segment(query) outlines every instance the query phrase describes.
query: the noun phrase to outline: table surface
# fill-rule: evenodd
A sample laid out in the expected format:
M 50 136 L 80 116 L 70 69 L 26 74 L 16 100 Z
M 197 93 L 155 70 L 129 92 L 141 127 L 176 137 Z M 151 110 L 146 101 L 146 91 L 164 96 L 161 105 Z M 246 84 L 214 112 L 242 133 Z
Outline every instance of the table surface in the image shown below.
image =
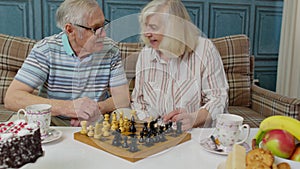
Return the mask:
M 210 135 L 213 129 L 204 129 L 196 128 L 191 131 L 192 139 L 184 143 L 171 148 L 165 151 L 152 156 L 133 163 L 115 156 L 111 154 L 75 140 L 72 135 L 76 132 L 80 131 L 80 127 L 52 127 L 53 129 L 62 131 L 62 137 L 59 139 L 42 145 L 44 152 L 44 156 L 39 158 L 35 163 L 30 163 L 23 166 L 22 169 L 85 169 L 100 169 L 98 168 L 123 169 L 176 169 L 217 169 L 217 166 L 222 162 L 226 160 L 227 155 L 221 155 L 208 152 L 201 147 L 199 143 L 201 139 L 206 138 Z M 247 143 L 251 146 L 251 140 L 257 131 L 257 128 L 252 128 Z

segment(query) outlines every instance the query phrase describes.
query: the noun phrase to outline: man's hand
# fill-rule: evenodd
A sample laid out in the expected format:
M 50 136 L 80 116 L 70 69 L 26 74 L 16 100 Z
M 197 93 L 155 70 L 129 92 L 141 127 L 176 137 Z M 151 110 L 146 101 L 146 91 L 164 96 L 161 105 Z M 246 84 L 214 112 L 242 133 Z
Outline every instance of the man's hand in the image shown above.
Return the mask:
M 82 97 L 84 98 L 80 98 L 73 101 L 74 109 L 75 112 L 79 121 L 84 120 L 88 122 L 88 123 L 92 123 L 96 121 L 100 118 L 101 114 L 99 107 L 97 102 L 90 99 L 86 97 Z M 74 120 L 74 124 L 75 126 L 75 122 Z
M 74 127 L 80 127 L 81 126 L 80 122 L 81 121 L 76 118 L 72 118 L 70 122 L 70 125 Z

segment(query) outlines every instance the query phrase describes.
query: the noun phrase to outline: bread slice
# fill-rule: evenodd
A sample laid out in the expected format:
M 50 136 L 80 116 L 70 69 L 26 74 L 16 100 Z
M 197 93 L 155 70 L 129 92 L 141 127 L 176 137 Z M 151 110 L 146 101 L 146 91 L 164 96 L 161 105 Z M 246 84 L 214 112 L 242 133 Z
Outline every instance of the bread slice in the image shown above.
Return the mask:
M 228 155 L 227 159 L 226 160 L 226 169 L 232 169 L 232 158 L 233 152 L 230 152 Z
M 232 160 L 233 166 L 232 164 L 233 169 L 245 169 L 246 167 L 246 150 L 243 146 L 236 144 L 233 147 L 233 162 Z
M 233 151 L 229 153 L 228 157 L 226 161 L 226 169 L 245 169 L 246 167 L 246 150 L 243 146 L 236 144 L 233 147 Z

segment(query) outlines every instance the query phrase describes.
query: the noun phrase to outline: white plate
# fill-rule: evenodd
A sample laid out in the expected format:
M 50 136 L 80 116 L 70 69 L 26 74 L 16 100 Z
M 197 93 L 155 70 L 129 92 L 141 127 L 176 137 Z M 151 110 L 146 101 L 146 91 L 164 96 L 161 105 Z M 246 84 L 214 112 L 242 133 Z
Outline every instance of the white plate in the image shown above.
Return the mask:
M 224 161 L 222 162 L 218 165 L 217 169 L 225 169 L 226 167 L 226 162 Z
M 62 131 L 54 129 L 51 129 L 50 127 L 49 133 L 51 134 L 49 135 L 43 139 L 42 140 L 42 144 L 48 143 L 54 141 L 58 139 L 62 136 Z
M 293 161 L 285 159 L 280 158 L 275 156 L 275 164 L 278 164 L 282 162 L 286 162 L 290 165 L 291 169 L 299 169 L 300 167 L 300 162 Z M 225 169 L 226 167 L 226 162 L 224 162 L 226 161 L 222 162 L 218 165 L 217 169 Z
M 219 152 L 214 150 L 214 146 L 215 147 L 213 142 L 212 142 L 210 138 L 204 138 L 206 139 L 202 139 L 200 142 L 201 147 L 205 150 L 212 153 L 223 155 L 227 155 L 232 151 L 232 147 L 225 147 L 221 145 L 217 148 L 220 148 L 224 150 L 225 151 Z M 250 149 L 251 149 L 249 145 L 245 142 L 240 145 L 244 147 L 245 147 L 247 153 Z

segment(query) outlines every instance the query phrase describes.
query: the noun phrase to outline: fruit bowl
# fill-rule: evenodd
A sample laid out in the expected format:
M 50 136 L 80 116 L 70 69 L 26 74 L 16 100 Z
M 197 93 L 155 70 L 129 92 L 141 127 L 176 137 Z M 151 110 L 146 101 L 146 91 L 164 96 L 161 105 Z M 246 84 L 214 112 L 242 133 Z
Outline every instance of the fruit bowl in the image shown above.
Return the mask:
M 300 162 L 295 161 L 287 159 L 282 158 L 275 156 L 274 155 L 275 159 L 275 163 L 277 164 L 283 162 L 285 162 L 289 164 L 291 168 L 292 169 L 300 169 Z
M 300 169 L 300 162 L 295 161 L 288 159 L 283 158 L 276 156 L 274 156 L 275 160 L 275 164 L 280 164 L 278 163 L 284 162 L 288 163 L 290 165 L 291 169 Z M 252 141 L 253 145 L 252 143 L 252 148 L 255 148 L 254 145 L 256 141 L 254 138 Z M 263 148 L 262 143 L 263 142 L 260 142 L 258 147 L 261 148 Z

